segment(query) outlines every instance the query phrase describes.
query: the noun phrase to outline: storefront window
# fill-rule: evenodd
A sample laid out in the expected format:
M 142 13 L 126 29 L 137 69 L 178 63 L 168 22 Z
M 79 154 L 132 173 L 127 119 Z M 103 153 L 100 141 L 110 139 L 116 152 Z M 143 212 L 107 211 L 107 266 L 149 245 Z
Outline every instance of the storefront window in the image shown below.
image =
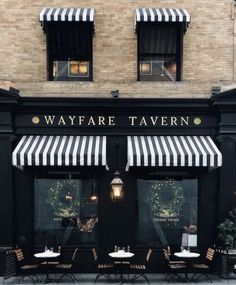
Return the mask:
M 36 246 L 76 245 L 81 244 L 94 244 L 97 240 L 97 224 L 98 220 L 97 215 L 97 201 L 91 200 L 90 198 L 91 194 L 94 190 L 93 180 L 86 179 L 35 179 L 35 221 L 34 238 Z
M 138 205 L 137 230 L 137 243 L 145 245 L 148 244 L 154 246 L 160 247 L 168 245 L 181 245 L 183 233 L 197 234 L 197 216 L 198 194 L 198 186 L 197 179 L 183 179 L 179 180 L 172 178 L 166 178 L 164 179 L 150 180 L 138 179 L 137 184 L 137 201 Z

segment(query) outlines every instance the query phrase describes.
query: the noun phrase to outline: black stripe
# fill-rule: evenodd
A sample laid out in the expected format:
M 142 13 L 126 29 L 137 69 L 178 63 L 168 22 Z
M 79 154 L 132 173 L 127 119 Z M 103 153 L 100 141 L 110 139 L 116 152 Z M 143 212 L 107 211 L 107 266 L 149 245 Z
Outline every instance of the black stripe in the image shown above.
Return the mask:
M 159 10 L 161 14 L 161 21 L 165 21 L 165 15 L 163 11 L 163 9 L 159 9 Z
M 55 137 L 56 138 L 54 135 L 52 139 L 46 155 L 46 164 L 50 166 L 50 154 L 54 145 L 55 141 Z M 50 137 L 49 138 L 50 140 Z
M 131 142 L 133 154 L 133 165 L 136 166 L 137 166 L 137 153 L 134 140 L 134 139 L 133 135 L 131 138 Z
M 142 9 L 138 9 L 140 14 L 140 21 L 144 21 L 144 15 Z
M 174 12 L 176 16 L 176 22 L 179 22 L 179 14 L 177 12 L 178 9 L 173 9 Z
M 76 157 L 76 161 L 77 161 L 76 165 L 81 165 L 81 162 L 79 158 L 80 158 L 81 146 L 82 146 L 83 136 L 81 136 L 79 141 Z
M 93 140 L 91 152 L 91 165 L 95 165 L 95 148 L 97 139 L 94 135 Z M 101 138 L 102 140 L 102 137 Z
M 29 137 L 27 136 L 26 136 L 24 141 L 16 154 L 16 164 L 19 165 L 20 165 L 20 152 L 21 154 L 23 147 L 24 149 L 25 142 L 26 144 Z M 22 137 L 19 143 L 21 142 L 22 139 L 23 141 L 23 137 Z
M 62 165 L 65 165 L 66 156 L 66 152 L 69 141 L 69 138 L 71 137 L 67 136 L 66 135 L 65 143 L 63 147 L 61 157 Z
M 171 10 L 173 9 L 166 9 L 167 12 L 169 17 L 169 22 L 173 22 L 172 15 L 170 11 Z
M 147 16 L 147 21 L 149 21 L 150 23 L 151 19 L 151 15 L 149 9 L 145 9 Z
M 60 9 L 58 15 L 58 21 L 61 21 L 61 17 L 63 10 L 64 9 Z
M 68 8 L 66 11 L 65 17 L 65 21 L 66 21 L 70 20 L 68 18 L 69 12 L 72 10 Z
M 186 22 L 187 18 L 185 12 L 184 13 L 183 9 L 179 9 L 179 10 L 183 16 L 183 21 Z
M 81 8 L 79 15 L 79 21 L 83 21 L 83 16 L 84 8 Z
M 47 21 L 47 15 L 50 9 L 51 8 L 47 8 L 44 13 L 43 17 L 43 21 Z
M 56 9 L 57 8 L 53 8 L 50 18 L 51 22 L 52 21 L 56 20 L 54 18 L 54 16 Z
M 86 21 L 90 21 L 90 17 L 91 9 L 89 9 L 91 8 L 87 9 Z
M 75 15 L 78 9 L 74 9 L 72 15 L 72 21 L 75 21 Z
M 99 158 L 98 162 L 100 166 L 102 163 L 102 149 L 105 142 L 105 137 L 103 140 L 103 137 L 100 137 L 99 146 Z

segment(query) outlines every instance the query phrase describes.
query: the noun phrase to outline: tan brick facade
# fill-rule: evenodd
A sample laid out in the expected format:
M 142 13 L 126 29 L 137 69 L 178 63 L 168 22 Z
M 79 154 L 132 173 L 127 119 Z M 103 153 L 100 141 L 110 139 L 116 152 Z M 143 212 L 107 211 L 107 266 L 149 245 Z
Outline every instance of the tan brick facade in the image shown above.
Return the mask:
M 10 85 L 20 90 L 21 96 L 55 96 L 110 97 L 110 91 L 119 89 L 121 97 L 209 97 L 211 86 L 234 84 L 236 79 L 236 12 L 235 1 L 231 0 L 216 1 L 212 0 L 191 0 L 175 1 L 169 0 L 151 1 L 137 0 L 139 1 L 125 0 L 114 1 L 98 0 L 64 1 L 0 0 L 1 17 L 0 24 L 0 33 L 1 37 L 0 46 L 0 86 Z M 46 47 L 45 36 L 39 22 L 39 13 L 44 6 L 53 7 L 92 7 L 96 9 L 96 30 L 93 41 L 94 77 L 94 82 L 48 82 L 46 78 Z M 133 29 L 133 9 L 139 7 L 186 8 L 191 15 L 191 22 L 184 39 L 183 81 L 178 83 L 137 82 L 137 47 L 136 35 Z

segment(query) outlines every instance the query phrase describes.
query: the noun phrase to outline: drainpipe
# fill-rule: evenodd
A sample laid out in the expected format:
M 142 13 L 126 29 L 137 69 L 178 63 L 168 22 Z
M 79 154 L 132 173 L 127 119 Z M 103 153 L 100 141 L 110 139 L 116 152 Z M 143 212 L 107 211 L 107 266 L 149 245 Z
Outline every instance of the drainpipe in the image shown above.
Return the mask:
M 236 9 L 236 0 L 234 0 L 231 4 L 231 18 L 233 22 L 233 70 L 232 70 L 233 72 L 232 76 L 234 81 L 235 79 L 236 81 L 236 50 L 235 52 L 236 44 L 236 23 L 235 19 Z

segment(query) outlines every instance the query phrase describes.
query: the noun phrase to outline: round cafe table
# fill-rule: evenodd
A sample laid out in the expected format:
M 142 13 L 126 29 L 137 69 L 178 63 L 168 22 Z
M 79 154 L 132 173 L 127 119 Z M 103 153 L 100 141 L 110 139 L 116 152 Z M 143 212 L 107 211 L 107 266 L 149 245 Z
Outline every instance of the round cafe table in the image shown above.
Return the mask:
M 38 258 L 45 259 L 46 263 L 46 278 L 41 282 L 46 283 L 54 282 L 55 280 L 50 278 L 49 276 L 49 272 L 48 261 L 51 259 L 56 258 L 60 256 L 60 253 L 58 253 L 47 250 L 47 251 L 39 253 L 34 254 L 35 257 Z
M 174 257 L 175 256 L 185 261 L 186 263 L 187 270 L 185 274 L 185 278 L 188 283 L 190 281 L 188 275 L 188 270 L 190 267 L 190 265 L 193 259 L 197 258 L 201 255 L 199 253 L 187 251 L 188 250 L 182 250 L 184 251 L 174 253 Z
M 124 260 L 134 257 L 134 253 L 128 252 L 123 251 L 125 250 L 120 250 L 116 252 L 112 252 L 108 254 L 111 258 L 116 259 L 119 264 L 121 264 L 121 265 L 126 263 L 127 261 Z M 121 266 L 119 269 L 120 279 L 119 277 L 119 281 L 122 285 L 122 283 L 128 281 L 129 283 L 129 280 L 124 279 L 123 274 Z

